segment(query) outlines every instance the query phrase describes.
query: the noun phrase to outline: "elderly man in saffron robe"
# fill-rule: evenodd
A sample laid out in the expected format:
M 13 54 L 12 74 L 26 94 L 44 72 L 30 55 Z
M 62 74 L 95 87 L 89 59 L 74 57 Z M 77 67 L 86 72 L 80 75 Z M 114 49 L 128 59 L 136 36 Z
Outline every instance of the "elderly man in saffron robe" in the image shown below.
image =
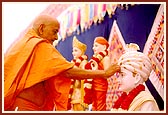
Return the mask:
M 116 64 L 112 65 L 105 71 L 98 70 L 93 71 L 89 70 L 83 70 L 78 68 L 74 68 L 74 64 L 67 61 L 52 45 L 53 41 L 58 39 L 57 34 L 59 30 L 60 26 L 59 22 L 54 18 L 46 15 L 42 15 L 37 17 L 33 24 L 32 28 L 26 33 L 24 37 L 20 39 L 5 53 L 4 60 L 4 111 L 13 111 L 16 109 L 19 111 L 42 111 L 63 110 L 67 110 L 68 96 L 71 82 L 71 78 L 80 79 L 100 77 L 101 78 L 108 78 L 116 72 L 120 70 L 120 67 Z

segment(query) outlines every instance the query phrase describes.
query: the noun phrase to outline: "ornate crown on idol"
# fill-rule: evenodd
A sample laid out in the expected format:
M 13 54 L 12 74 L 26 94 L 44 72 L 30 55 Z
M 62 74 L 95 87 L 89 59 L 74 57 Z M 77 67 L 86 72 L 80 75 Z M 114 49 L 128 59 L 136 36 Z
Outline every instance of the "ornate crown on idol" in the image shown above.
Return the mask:
M 76 36 L 74 36 L 73 39 L 73 47 L 75 47 L 79 48 L 82 52 L 82 54 L 84 54 L 87 48 L 87 46 L 83 43 L 78 40 Z

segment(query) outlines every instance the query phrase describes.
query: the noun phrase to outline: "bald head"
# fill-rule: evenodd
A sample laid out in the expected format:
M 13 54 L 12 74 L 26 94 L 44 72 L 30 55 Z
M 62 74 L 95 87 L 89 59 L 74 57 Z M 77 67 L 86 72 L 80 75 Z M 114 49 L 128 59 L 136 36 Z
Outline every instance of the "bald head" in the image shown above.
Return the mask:
M 55 24 L 56 26 L 60 27 L 60 25 L 57 19 L 48 15 L 42 15 L 38 16 L 34 21 L 33 24 L 33 28 L 36 32 L 39 28 L 41 24 L 42 26 L 42 24 L 45 25 Z
M 35 19 L 33 25 L 33 27 L 32 27 L 34 30 L 41 38 L 46 39 L 52 44 L 55 40 L 58 40 L 58 36 L 57 34 L 59 31 L 60 25 L 57 19 L 47 15 L 41 15 Z

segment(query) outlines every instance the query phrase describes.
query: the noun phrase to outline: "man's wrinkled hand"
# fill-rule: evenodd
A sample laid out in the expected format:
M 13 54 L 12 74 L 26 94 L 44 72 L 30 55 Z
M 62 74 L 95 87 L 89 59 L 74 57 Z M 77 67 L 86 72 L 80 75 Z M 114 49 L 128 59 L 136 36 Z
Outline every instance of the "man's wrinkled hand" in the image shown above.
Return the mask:
M 105 74 L 106 72 L 106 76 L 104 77 L 108 78 L 115 74 L 116 72 L 120 72 L 120 66 L 116 64 L 113 64 L 111 65 L 110 66 L 106 71 Z

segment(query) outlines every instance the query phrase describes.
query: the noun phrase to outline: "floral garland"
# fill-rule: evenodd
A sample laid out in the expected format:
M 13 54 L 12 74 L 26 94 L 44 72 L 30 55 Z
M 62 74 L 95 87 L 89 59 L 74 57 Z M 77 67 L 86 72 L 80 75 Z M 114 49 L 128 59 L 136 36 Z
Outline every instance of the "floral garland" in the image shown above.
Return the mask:
M 85 69 L 92 69 L 91 66 L 92 60 L 93 60 L 97 62 L 97 64 L 106 56 L 108 55 L 108 51 L 106 50 L 105 50 L 101 52 L 100 51 L 98 55 L 93 55 L 92 59 L 91 57 L 91 61 L 90 61 L 85 65 Z
M 78 58 L 76 59 L 73 59 L 71 62 L 75 63 L 75 66 L 79 67 L 81 63 L 83 60 L 87 60 L 88 58 L 88 56 L 87 55 L 83 55 Z M 73 91 L 73 86 L 75 82 L 72 78 L 71 81 L 71 87 L 69 93 L 68 104 L 67 107 L 69 111 L 71 108 L 71 98 Z
M 92 103 L 92 98 L 93 100 L 94 96 L 92 93 L 93 92 L 92 87 L 92 80 L 85 79 L 84 83 L 87 84 L 91 85 L 89 87 L 85 87 L 84 89 L 85 93 L 84 100 L 85 103 L 90 104 Z M 85 65 L 85 69 L 92 69 L 91 65 L 92 61 L 93 60 L 97 62 L 97 64 L 106 56 L 108 55 L 108 52 L 109 51 L 105 50 L 101 52 L 100 51 L 98 55 L 92 55 L 94 56 L 90 59 L 92 60 L 90 61 Z
M 74 62 L 77 67 L 79 67 L 79 66 L 83 60 L 87 60 L 88 58 L 88 56 L 84 55 L 80 56 L 79 58 L 71 60 L 73 61 L 71 62 Z
M 145 86 L 141 84 L 140 83 L 137 87 L 130 91 L 128 95 L 124 92 L 122 94 L 115 103 L 113 107 L 114 111 L 116 109 L 119 109 L 128 110 L 130 105 L 133 100 L 140 92 L 145 90 Z

